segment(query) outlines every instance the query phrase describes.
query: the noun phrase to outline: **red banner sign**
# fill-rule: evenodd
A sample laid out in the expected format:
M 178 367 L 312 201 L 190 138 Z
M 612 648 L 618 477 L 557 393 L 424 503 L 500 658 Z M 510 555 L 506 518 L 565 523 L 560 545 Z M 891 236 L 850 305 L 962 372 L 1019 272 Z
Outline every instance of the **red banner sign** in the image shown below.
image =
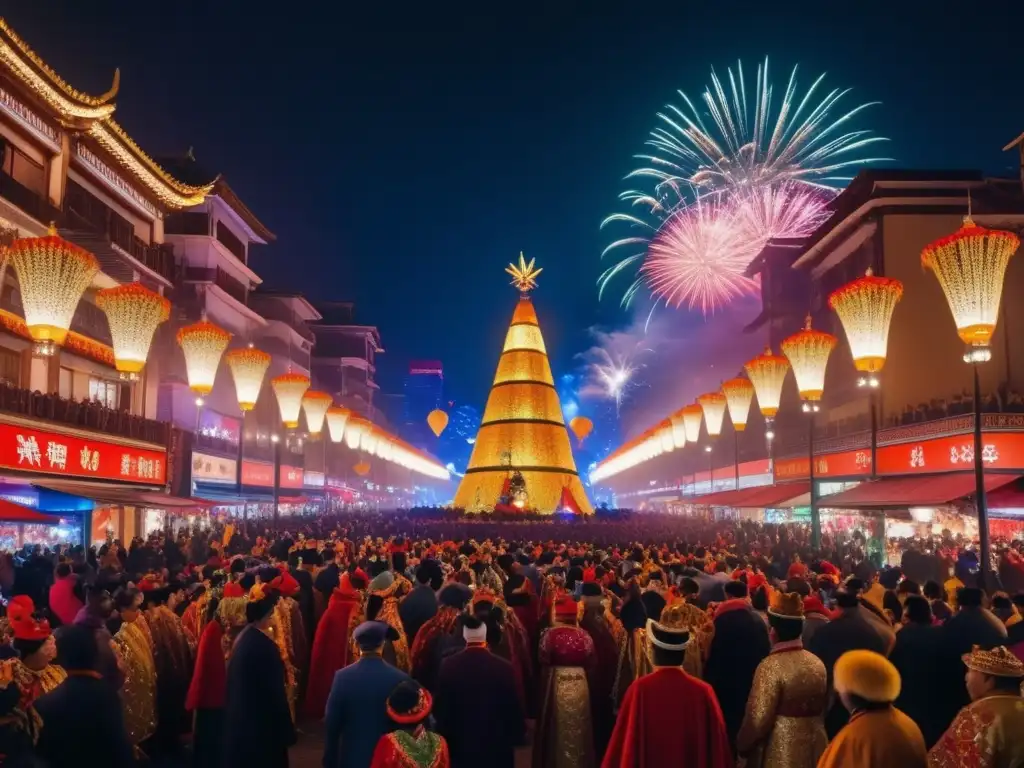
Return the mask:
M 974 455 L 973 434 L 960 435 L 880 447 L 877 451 L 878 468 L 879 474 L 912 474 L 968 470 L 973 469 Z M 986 469 L 1002 469 L 1017 470 L 1024 469 L 1024 433 L 1008 432 L 992 432 L 983 434 L 982 460 Z
M 245 460 L 242 467 L 242 485 L 261 487 L 273 487 L 273 465 L 268 463 Z M 303 469 L 282 465 L 280 469 L 280 488 L 301 489 L 303 485 Z
M 166 452 L 122 445 L 98 438 L 91 439 L 6 423 L 0 425 L 0 468 L 43 473 L 69 477 L 115 480 L 160 485 L 166 483 Z
M 815 457 L 815 478 L 867 476 L 871 471 L 871 458 L 870 449 L 865 449 L 824 454 Z M 809 478 L 809 457 L 800 457 L 775 461 L 775 480 L 782 481 Z

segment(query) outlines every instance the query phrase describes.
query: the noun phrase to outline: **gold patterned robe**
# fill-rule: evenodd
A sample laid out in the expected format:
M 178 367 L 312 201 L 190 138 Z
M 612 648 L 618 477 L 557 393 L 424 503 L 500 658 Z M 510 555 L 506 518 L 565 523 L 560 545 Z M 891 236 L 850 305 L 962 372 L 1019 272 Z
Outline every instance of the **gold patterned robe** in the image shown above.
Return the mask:
M 125 674 L 125 680 L 120 692 L 126 729 L 132 745 L 138 745 L 155 732 L 157 719 L 155 698 L 156 694 L 156 671 L 151 640 L 145 618 L 141 615 L 133 622 L 124 622 L 113 639 Z
M 934 746 L 928 755 L 928 765 L 932 768 L 1006 768 L 1024 765 L 1024 698 L 1013 695 L 994 695 L 977 700 L 962 709 L 946 732 Z
M 148 624 L 152 640 L 153 655 L 157 680 L 157 722 L 161 731 L 175 737 L 188 731 L 189 721 L 184 706 L 192 675 L 194 661 L 191 648 L 179 617 L 165 605 L 159 605 L 147 610 L 144 617 Z
M 6 676 L 9 671 L 12 680 L 20 692 L 18 709 L 24 713 L 24 727 L 35 743 L 43 723 L 33 706 L 39 697 L 52 691 L 67 679 L 67 674 L 63 667 L 51 663 L 41 670 L 33 670 L 23 663 L 20 658 L 12 658 L 3 663 L 3 674 L 0 674 L 0 687 L 6 687 Z
M 291 598 L 281 598 L 274 607 L 270 635 L 274 640 L 279 650 L 285 670 L 285 687 L 293 724 L 296 717 L 296 706 L 298 698 L 298 682 L 300 678 L 300 674 L 297 664 L 295 645 L 296 620 L 292 607 L 289 603 L 297 605 Z M 297 621 L 300 626 L 302 621 Z
M 408 642 L 399 612 L 399 602 L 411 589 L 411 583 L 400 575 L 396 575 L 395 579 L 391 586 L 382 590 L 376 590 L 369 594 L 383 598 L 383 603 L 375 619 L 387 624 L 399 634 L 398 640 L 388 641 L 385 650 L 385 658 L 397 668 L 407 673 L 411 673 L 411 660 Z
M 822 661 L 802 647 L 800 640 L 787 643 L 779 643 L 757 668 L 747 703 L 744 719 L 737 738 L 737 752 L 747 756 L 748 768 L 814 768 L 825 749 L 828 740 L 824 726 L 824 715 L 828 701 L 827 674 Z

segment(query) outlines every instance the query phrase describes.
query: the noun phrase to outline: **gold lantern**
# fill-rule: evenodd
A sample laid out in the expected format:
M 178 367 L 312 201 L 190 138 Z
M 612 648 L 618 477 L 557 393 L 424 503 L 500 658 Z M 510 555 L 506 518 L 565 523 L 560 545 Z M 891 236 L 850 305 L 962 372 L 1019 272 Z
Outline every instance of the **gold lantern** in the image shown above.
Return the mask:
M 312 390 L 307 392 L 302 399 L 302 405 L 310 434 L 317 435 L 321 433 L 327 412 L 333 401 L 332 396 L 325 392 Z
M 801 398 L 806 402 L 815 402 L 820 400 L 823 394 L 827 362 L 831 352 L 838 342 L 835 336 L 812 328 L 810 315 L 806 317 L 805 328 L 782 341 L 781 346 L 783 352 L 790 361 Z
M 349 449 L 354 450 L 359 449 L 362 439 L 363 434 L 369 431 L 370 424 L 367 420 L 350 415 L 346 424 L 344 432 L 345 442 Z
M 143 368 L 147 360 L 153 337 L 158 326 L 169 318 L 171 304 L 167 299 L 137 282 L 134 282 L 99 291 L 96 296 L 96 305 L 107 314 L 114 353 L 116 369 L 128 378 L 135 378 Z
M 657 435 L 660 442 L 662 452 L 670 452 L 674 450 L 675 446 L 673 435 L 673 428 L 670 420 L 666 419 L 661 422 L 657 428 Z
M 369 463 L 364 460 L 361 460 L 353 466 L 353 470 L 361 477 L 365 476 L 369 473 L 370 469 Z
M 673 446 L 678 449 L 683 448 L 686 444 L 687 440 L 683 412 L 683 408 L 673 413 L 669 418 L 672 428 Z
M 35 353 L 46 356 L 52 355 L 64 343 L 79 301 L 99 270 L 99 263 L 92 254 L 58 236 L 53 226 L 46 237 L 16 239 L 6 250 L 6 255 L 17 274 L 26 325 L 35 344 Z
M 207 395 L 212 391 L 219 362 L 231 338 L 231 333 L 205 320 L 183 327 L 177 332 L 177 341 L 183 350 L 190 389 L 200 396 Z
M 736 432 L 744 431 L 749 417 L 750 406 L 754 393 L 754 388 L 750 380 L 745 378 L 733 378 L 722 383 L 722 392 L 726 399 L 731 422 Z
M 897 279 L 875 276 L 869 268 L 866 275 L 839 288 L 829 296 L 829 306 L 839 317 L 847 336 L 856 369 L 867 374 L 875 374 L 883 368 L 887 352 L 887 341 L 894 311 L 903 293 L 903 284 Z
M 1009 261 L 1019 246 L 1019 238 L 1011 232 L 990 230 L 975 224 L 968 215 L 959 230 L 926 246 L 922 252 L 922 264 L 933 271 L 941 286 L 951 310 L 960 338 L 974 350 L 968 355 L 969 361 L 980 362 L 990 358 L 989 345 L 997 323 L 1005 274 Z
M 379 432 L 371 422 L 363 433 L 360 440 L 360 450 L 371 455 L 375 455 L 377 446 L 379 439 Z
M 302 374 L 288 372 L 271 379 L 271 384 L 276 396 L 282 421 L 286 428 L 294 428 L 298 426 L 303 397 L 310 386 L 310 378 Z
M 328 408 L 326 415 L 326 419 L 331 441 L 335 443 L 340 443 L 343 439 L 345 432 L 346 425 L 351 413 L 347 408 L 341 407 L 333 406 Z
M 685 431 L 686 442 L 690 443 L 694 443 L 699 440 L 701 423 L 703 418 L 703 408 L 698 404 L 691 404 L 683 408 L 681 412 Z
M 720 436 L 727 404 L 726 396 L 719 392 L 711 392 L 696 398 L 703 412 L 705 425 L 709 436 L 713 438 Z
M 783 385 L 790 366 L 788 358 L 778 355 L 774 355 L 768 346 L 763 354 L 747 362 L 744 367 L 754 388 L 761 412 L 765 418 L 771 419 L 778 413 Z
M 261 390 L 263 380 L 271 362 L 271 355 L 255 348 L 251 344 L 246 347 L 228 351 L 225 355 L 225 360 L 232 373 L 236 389 L 236 394 L 240 409 L 244 412 L 250 411 L 254 408 Z

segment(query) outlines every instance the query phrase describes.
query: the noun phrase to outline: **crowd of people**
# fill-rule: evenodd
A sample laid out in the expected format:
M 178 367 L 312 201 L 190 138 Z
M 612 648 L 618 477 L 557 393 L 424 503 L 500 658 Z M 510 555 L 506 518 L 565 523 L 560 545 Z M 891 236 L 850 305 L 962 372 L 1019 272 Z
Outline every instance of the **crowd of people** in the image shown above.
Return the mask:
M 23 552 L 0 565 L 6 615 L 0 623 L 0 749 L 4 766 L 72 766 L 94 758 L 115 768 L 153 761 L 200 766 L 285 766 L 300 731 L 324 723 L 323 768 L 514 766 L 517 750 L 530 746 L 534 768 L 656 766 L 1007 766 L 1024 764 L 1024 563 L 1019 542 L 1000 542 L 998 591 L 983 591 L 973 544 L 951 537 L 904 542 L 903 566 L 878 568 L 864 557 L 864 540 L 855 535 L 829 538 L 813 549 L 805 526 L 702 521 L 663 515 L 597 520 L 471 520 L 374 513 L 287 521 L 288 530 L 227 523 L 94 548 Z

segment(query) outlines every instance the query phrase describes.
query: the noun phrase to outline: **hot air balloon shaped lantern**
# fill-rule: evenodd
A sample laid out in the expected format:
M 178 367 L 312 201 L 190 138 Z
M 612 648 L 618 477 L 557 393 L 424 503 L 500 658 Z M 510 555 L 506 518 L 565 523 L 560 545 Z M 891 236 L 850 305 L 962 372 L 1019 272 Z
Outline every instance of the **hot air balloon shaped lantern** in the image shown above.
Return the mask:
M 586 438 L 591 434 L 594 426 L 592 420 L 586 417 L 578 416 L 569 421 L 569 428 L 577 438 L 579 447 L 581 447 Z
M 98 291 L 95 304 L 106 313 L 111 334 L 116 368 L 123 379 L 135 381 L 145 365 L 157 326 L 169 319 L 170 303 L 166 298 L 136 282 Z
M 225 360 L 232 373 L 235 384 L 237 401 L 243 413 L 253 410 L 257 402 L 264 378 L 271 361 L 271 356 L 249 344 L 247 347 L 231 350 L 225 354 Z
M 326 418 L 331 441 L 334 443 L 341 443 L 344 437 L 346 424 L 350 415 L 350 411 L 343 407 L 333 406 L 327 409 Z
M 435 437 L 440 437 L 449 423 L 449 417 L 447 413 L 440 409 L 434 409 L 427 415 L 427 422 Z
M 306 421 L 309 432 L 312 436 L 318 436 L 322 431 L 326 415 L 333 401 L 332 396 L 326 392 L 309 390 L 302 399 L 302 407 L 306 417 Z
M 275 377 L 270 381 L 276 396 L 282 421 L 286 428 L 292 429 L 298 426 L 303 397 L 309 388 L 311 383 L 309 377 L 302 374 L 289 372 Z

